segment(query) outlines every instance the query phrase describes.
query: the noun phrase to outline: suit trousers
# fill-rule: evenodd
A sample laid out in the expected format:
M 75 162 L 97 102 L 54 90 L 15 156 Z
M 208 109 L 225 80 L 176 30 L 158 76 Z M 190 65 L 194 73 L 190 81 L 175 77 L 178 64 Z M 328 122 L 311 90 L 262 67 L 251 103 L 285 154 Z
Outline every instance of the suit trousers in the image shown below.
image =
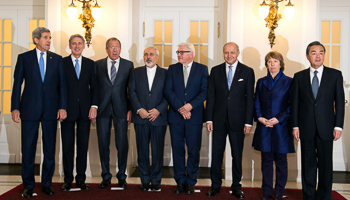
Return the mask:
M 212 188 L 219 189 L 222 184 L 222 177 L 221 179 L 222 169 L 223 157 L 225 149 L 226 143 L 226 137 L 228 133 L 231 148 L 232 164 L 232 179 L 231 190 L 241 190 L 241 185 L 240 183 L 242 175 L 242 156 L 245 134 L 244 136 L 243 127 L 241 132 L 234 132 L 231 128 L 226 116 L 226 120 L 223 127 L 218 127 L 214 127 L 213 134 L 212 151 L 211 174 Z
M 87 156 L 89 140 L 90 130 L 90 120 L 83 120 L 80 116 L 79 119 L 75 121 L 66 121 L 61 122 L 61 131 L 62 143 L 63 155 L 64 177 L 64 183 L 72 183 L 74 179 L 73 175 L 74 163 L 75 139 L 76 136 L 76 140 L 77 153 L 76 160 L 76 170 L 77 174 L 75 178 L 76 182 L 85 182 L 86 178 Z M 77 126 L 77 130 L 75 135 L 75 123 Z
M 302 181 L 303 199 L 307 200 L 322 199 L 330 199 L 331 197 L 332 186 L 333 176 L 333 140 L 321 140 L 316 132 L 314 139 L 309 140 L 305 140 L 301 139 L 302 170 Z M 317 169 L 318 167 L 318 186 L 316 192 Z
M 125 180 L 127 176 L 125 173 L 126 172 L 127 158 L 129 145 L 128 144 L 128 137 L 127 133 L 128 129 L 128 123 L 126 118 L 117 118 L 113 112 L 112 106 L 110 106 L 108 115 L 103 117 L 97 117 L 97 129 L 99 150 L 101 166 L 102 171 L 101 175 L 104 180 L 109 180 L 112 178 L 112 174 L 110 172 L 110 168 L 109 164 L 110 158 L 110 147 L 109 149 L 110 143 L 111 131 L 112 119 L 113 121 L 115 136 L 115 143 L 117 151 L 118 159 L 118 167 L 119 171 L 118 171 L 116 176 L 118 180 Z
M 276 173 L 275 194 L 283 196 L 284 195 L 285 187 L 287 182 L 288 174 L 288 169 L 287 154 L 285 153 L 263 152 L 261 152 L 261 168 L 263 176 L 262 187 L 264 194 L 271 195 L 272 197 L 273 191 L 273 173 L 274 169 L 273 165 L 273 161 L 275 161 L 276 171 Z
M 172 151 L 173 155 L 174 173 L 174 178 L 177 184 L 186 184 L 195 185 L 197 182 L 197 175 L 199 168 L 200 151 L 202 138 L 202 132 L 203 124 L 192 124 L 187 120 L 182 123 L 178 124 L 171 124 L 169 125 L 171 137 Z M 186 143 L 188 156 L 187 161 L 187 176 L 186 174 L 185 145 Z
M 41 184 L 43 187 L 47 187 L 51 186 L 52 182 L 52 177 L 54 173 L 55 163 L 55 156 L 57 125 L 57 120 L 47 120 L 42 119 L 38 120 L 21 120 L 21 136 L 22 146 L 21 144 L 22 152 L 22 173 L 23 185 L 25 189 L 33 189 L 35 185 L 34 170 L 34 166 L 36 151 L 38 136 L 39 125 L 41 121 L 42 131 L 42 142 L 44 158 L 42 163 Z
M 134 124 L 136 135 L 137 148 L 138 158 L 138 168 L 140 175 L 141 181 L 143 184 L 147 184 L 152 183 L 152 185 L 160 185 L 162 177 L 163 169 L 164 142 L 165 135 L 167 126 L 154 126 L 148 122 L 144 124 Z M 151 142 L 152 166 L 150 170 L 149 147 L 149 142 Z

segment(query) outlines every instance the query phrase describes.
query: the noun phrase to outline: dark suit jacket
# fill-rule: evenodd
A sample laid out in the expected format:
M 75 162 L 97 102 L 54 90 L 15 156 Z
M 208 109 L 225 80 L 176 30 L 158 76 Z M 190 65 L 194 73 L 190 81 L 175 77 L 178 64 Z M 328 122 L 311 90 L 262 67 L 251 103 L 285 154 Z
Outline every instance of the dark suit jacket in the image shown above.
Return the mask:
M 322 75 L 320 87 L 319 87 L 316 99 L 314 97 L 312 92 L 310 74 L 310 69 L 306 69 L 299 72 L 294 75 L 292 99 L 292 123 L 293 127 L 299 127 L 300 135 L 300 139 L 313 139 L 317 130 L 319 135 L 322 140 L 333 140 L 333 133 L 334 127 L 338 127 L 343 128 L 344 116 L 344 101 L 343 78 L 340 71 L 326 67 L 325 67 Z
M 203 102 L 205 101 L 207 94 L 207 88 L 208 70 L 207 66 L 203 65 L 199 63 L 193 62 L 187 83 L 187 87 L 185 89 L 184 83 L 183 66 L 180 62 L 169 66 L 167 77 L 165 83 L 165 88 L 164 93 L 167 100 L 170 105 L 170 108 L 168 114 L 168 122 L 170 123 L 177 124 L 185 121 L 182 116 L 178 111 L 181 107 L 187 103 L 191 104 L 193 108 L 191 112 L 191 118 L 189 119 L 190 123 L 195 124 L 203 124 L 203 114 L 204 106 Z
M 67 109 L 67 88 L 65 75 L 63 66 L 62 57 L 54 53 L 48 51 L 46 61 L 46 71 L 44 81 L 42 83 L 36 49 L 20 54 L 18 57 L 14 74 L 14 79 L 11 102 L 11 111 L 16 110 L 20 110 L 20 116 L 22 120 L 38 120 L 42 118 L 46 120 L 57 120 L 57 113 L 59 109 Z M 21 87 L 24 80 L 25 80 L 25 86 L 21 97 Z
M 225 66 L 226 68 L 225 62 L 212 68 L 208 85 L 208 94 L 206 106 L 206 121 L 212 121 L 214 127 L 222 127 L 226 121 L 226 117 L 228 117 L 228 122 L 233 130 L 236 132 L 242 132 L 244 128 L 244 124 L 252 124 L 253 119 L 254 101 L 254 85 L 255 79 L 253 70 L 242 63 L 238 62 L 231 86 L 230 90 L 228 90 L 227 78 Z
M 117 118 L 121 118 L 126 119 L 128 110 L 130 110 L 128 97 L 127 94 L 127 88 L 130 71 L 134 68 L 133 62 L 120 58 L 119 67 L 117 73 L 113 86 L 108 75 L 107 68 L 107 58 L 105 58 L 100 60 L 96 61 L 96 73 L 98 82 L 99 92 L 99 105 L 97 117 L 106 117 L 109 112 L 108 110 L 112 104 L 114 114 Z
M 91 105 L 95 105 L 98 106 L 98 89 L 97 80 L 95 72 L 95 66 L 94 68 L 95 63 L 90 59 L 82 57 L 82 63 L 79 80 L 78 79 L 75 71 L 74 64 L 71 58 L 71 54 L 63 59 L 63 65 L 64 65 L 67 82 L 68 96 L 68 101 L 67 118 L 64 120 L 70 121 L 74 121 L 78 119 L 80 114 L 83 120 L 90 120 L 88 118 Z
M 266 76 L 258 80 L 255 95 L 255 118 L 257 125 L 254 136 L 253 143 L 254 149 L 264 152 L 285 153 L 290 153 L 295 152 L 291 124 L 289 123 L 292 97 L 292 85 L 293 79 L 283 74 L 282 75 L 271 89 L 271 81 Z M 275 118 L 280 122 L 272 127 L 267 127 L 257 120 L 261 117 L 268 119 Z
M 158 110 L 160 114 L 154 121 L 150 121 L 151 124 L 155 126 L 167 126 L 167 114 L 168 104 L 163 94 L 164 86 L 167 70 L 156 66 L 156 73 L 153 82 L 152 87 L 150 92 L 149 87 L 147 73 L 147 68 L 148 67 L 145 66 L 134 69 L 131 73 L 128 87 L 129 97 L 133 114 L 132 115 L 132 122 L 138 124 L 144 124 L 148 122 L 148 119 L 143 119 L 137 114 L 137 110 L 143 108 L 148 111 L 154 108 Z

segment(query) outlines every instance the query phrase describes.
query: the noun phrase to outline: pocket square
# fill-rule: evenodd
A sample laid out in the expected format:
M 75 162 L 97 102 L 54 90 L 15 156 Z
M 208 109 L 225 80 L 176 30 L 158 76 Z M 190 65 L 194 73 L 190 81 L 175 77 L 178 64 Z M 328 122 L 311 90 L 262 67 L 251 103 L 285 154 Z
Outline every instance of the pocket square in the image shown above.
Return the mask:
M 243 79 L 239 79 L 238 82 L 243 81 Z

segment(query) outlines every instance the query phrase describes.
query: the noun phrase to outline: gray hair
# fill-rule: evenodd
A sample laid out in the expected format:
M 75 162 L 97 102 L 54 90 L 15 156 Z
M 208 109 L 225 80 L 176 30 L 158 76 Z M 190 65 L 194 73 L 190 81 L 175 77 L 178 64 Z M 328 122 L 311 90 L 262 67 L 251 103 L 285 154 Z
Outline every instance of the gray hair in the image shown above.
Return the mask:
M 181 43 L 177 46 L 179 47 L 183 46 L 187 46 L 188 49 L 192 52 L 193 52 L 193 57 L 195 57 L 195 49 L 193 44 L 189 43 Z
M 83 38 L 84 37 L 79 34 L 73 34 L 75 35 L 71 35 L 69 39 L 69 45 L 71 45 L 72 38 L 73 39 L 76 37 L 80 38 L 81 39 L 82 39 L 84 45 L 85 43 L 85 39 Z
M 120 46 L 120 50 L 121 48 L 121 43 L 117 38 L 113 37 L 109 38 L 106 42 L 106 50 L 108 47 L 108 45 L 110 41 L 118 41 L 118 42 Z
M 150 48 L 153 48 L 155 51 L 157 56 L 158 55 L 159 57 L 159 52 L 157 48 L 153 46 L 151 46 L 144 49 Z
M 49 32 L 50 34 L 50 30 L 44 27 L 37 27 L 32 33 L 32 39 L 34 44 L 36 44 L 34 40 L 34 38 L 37 38 L 39 41 L 41 37 L 41 34 L 45 32 Z
M 223 47 L 223 52 L 225 47 L 227 44 L 232 44 L 236 45 L 237 51 L 238 54 L 240 52 L 239 47 L 236 43 L 230 42 L 226 43 Z

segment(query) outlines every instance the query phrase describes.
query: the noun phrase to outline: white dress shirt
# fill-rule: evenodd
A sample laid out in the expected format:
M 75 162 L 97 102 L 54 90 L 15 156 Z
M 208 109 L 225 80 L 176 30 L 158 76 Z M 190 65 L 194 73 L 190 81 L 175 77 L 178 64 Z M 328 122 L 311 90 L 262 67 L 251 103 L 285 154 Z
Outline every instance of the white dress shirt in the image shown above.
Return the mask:
M 191 66 L 192 68 L 193 61 L 191 61 L 188 65 L 187 63 L 188 69 L 187 67 L 188 78 L 190 76 Z M 183 70 L 187 70 L 186 69 L 184 66 L 186 65 L 183 65 Z
M 232 80 L 231 78 L 232 81 L 234 76 L 238 63 L 238 61 L 237 59 L 235 63 L 233 63 L 232 67 L 233 65 L 232 70 L 232 78 L 231 76 Z M 227 79 L 228 81 L 228 73 L 230 68 L 228 67 L 231 66 L 227 63 L 224 64 L 226 64 L 226 68 L 224 69 L 226 69 L 226 73 Z
M 151 91 L 154 79 L 156 72 L 157 66 L 156 64 L 153 68 L 147 67 L 146 66 L 147 76 L 149 88 L 149 91 Z
M 43 52 L 38 49 L 39 48 L 35 48 L 36 50 L 38 62 L 39 65 L 40 61 L 41 53 L 45 53 L 43 54 L 44 66 L 44 75 L 46 72 L 46 63 L 47 55 L 47 51 Z
M 81 55 L 78 59 L 79 67 L 79 74 L 81 74 L 82 59 L 82 57 Z M 73 65 L 74 69 L 76 64 L 76 60 L 77 58 L 72 55 L 71 56 L 72 61 Z
M 108 56 L 107 61 L 107 70 L 109 78 L 110 80 L 111 78 L 111 71 L 112 63 L 113 59 L 112 61 Z M 120 59 L 120 57 L 117 57 L 119 58 L 113 61 L 116 61 L 115 65 L 114 65 L 116 69 L 116 75 L 117 75 L 119 67 Z

